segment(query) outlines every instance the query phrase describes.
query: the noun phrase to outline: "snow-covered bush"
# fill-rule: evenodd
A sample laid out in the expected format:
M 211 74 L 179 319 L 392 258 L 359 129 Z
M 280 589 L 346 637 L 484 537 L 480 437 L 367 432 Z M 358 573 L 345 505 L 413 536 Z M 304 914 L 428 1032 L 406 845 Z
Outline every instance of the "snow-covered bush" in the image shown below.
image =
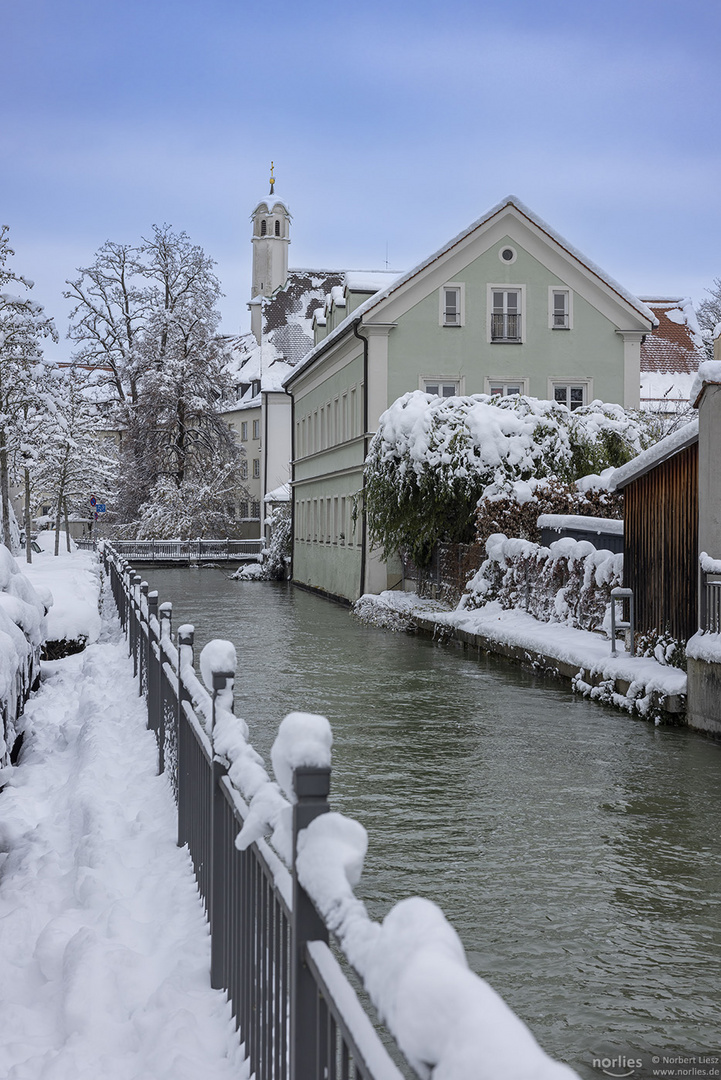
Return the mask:
M 494 533 L 486 542 L 487 557 L 474 577 L 469 581 L 466 593 L 459 606 L 468 609 L 476 609 L 495 599 L 506 609 L 521 608 L 543 622 L 562 622 L 579 629 L 594 630 L 604 626 L 612 588 L 622 585 L 623 555 L 597 549 L 590 542 L 563 538 L 546 547 L 525 540 Z
M 482 395 L 444 399 L 415 391 L 398 398 L 381 417 L 366 460 L 366 501 L 370 538 L 387 556 L 404 547 L 418 566 L 425 565 L 437 540 L 468 542 L 473 539 L 475 507 L 489 486 L 552 477 L 569 484 L 583 475 L 622 465 L 659 437 L 655 418 L 596 401 L 573 412 L 558 403 L 523 396 L 497 397 Z
M 623 515 L 623 492 L 608 491 L 606 481 L 614 469 L 605 470 L 601 476 L 594 474 L 574 483 L 567 483 L 554 476 L 515 482 L 507 481 L 489 486 L 479 501 L 476 514 L 476 540 L 482 544 L 495 532 L 540 542 L 541 532 L 537 525 L 537 518 L 543 514 L 579 515 L 600 518 L 621 519 Z
M 638 656 L 654 658 L 661 665 L 686 669 L 686 651 L 683 643 L 674 638 L 667 626 L 666 631 L 653 630 L 635 633 L 635 651 Z
M 21 573 L 7 547 L 0 545 L 0 707 L 2 711 L 2 723 L 0 727 L 0 768 L 8 763 L 16 735 L 15 723 L 25 700 L 39 673 L 39 652 L 44 632 L 45 605 L 27 578 Z
M 223 538 L 227 537 L 229 518 L 229 505 L 233 500 L 235 489 L 233 469 L 220 469 L 202 479 L 191 478 L 184 481 L 178 487 L 173 478 L 163 477 L 154 486 L 147 501 L 141 506 L 138 520 L 123 530 L 123 534 L 136 539 L 168 539 Z

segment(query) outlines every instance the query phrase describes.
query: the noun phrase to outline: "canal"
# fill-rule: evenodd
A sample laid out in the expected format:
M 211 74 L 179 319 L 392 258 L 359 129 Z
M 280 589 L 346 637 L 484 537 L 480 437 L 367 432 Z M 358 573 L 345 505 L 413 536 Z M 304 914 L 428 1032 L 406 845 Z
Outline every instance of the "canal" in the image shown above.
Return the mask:
M 334 808 L 359 819 L 370 833 L 369 850 L 359 894 L 379 920 L 396 900 L 415 893 L 436 901 L 461 936 L 472 968 L 489 981 L 530 1027 L 545 1050 L 591 1078 L 591 1057 L 653 1050 L 718 1051 L 721 956 L 721 799 L 721 746 L 681 728 L 657 727 L 574 696 L 562 684 L 522 671 L 507 662 L 438 646 L 429 640 L 362 626 L 346 609 L 287 585 L 231 581 L 224 570 L 144 570 L 161 599 L 174 602 L 174 626 L 193 622 L 199 648 L 212 637 L 231 638 L 237 649 L 236 711 L 248 721 L 254 745 L 266 759 L 280 719 L 293 709 L 324 713 L 331 721 L 334 737 L 331 798 Z

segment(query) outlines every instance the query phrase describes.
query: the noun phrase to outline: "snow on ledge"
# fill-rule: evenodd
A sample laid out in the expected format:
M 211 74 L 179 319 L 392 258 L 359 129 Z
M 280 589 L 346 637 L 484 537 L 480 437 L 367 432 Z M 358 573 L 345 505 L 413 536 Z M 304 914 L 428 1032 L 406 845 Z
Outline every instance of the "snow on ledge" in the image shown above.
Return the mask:
M 721 664 L 721 634 L 699 631 L 690 638 L 686 646 L 686 654 L 688 658 L 713 663 Z
M 541 528 L 547 528 L 555 530 L 566 529 L 602 533 L 622 536 L 624 532 L 624 522 L 621 520 L 588 516 L 572 515 L 542 514 L 537 518 L 537 526 Z
M 721 384 L 721 360 L 707 360 L 701 362 L 690 389 L 689 399 L 692 405 L 697 406 L 699 398 L 705 385 L 708 384 Z

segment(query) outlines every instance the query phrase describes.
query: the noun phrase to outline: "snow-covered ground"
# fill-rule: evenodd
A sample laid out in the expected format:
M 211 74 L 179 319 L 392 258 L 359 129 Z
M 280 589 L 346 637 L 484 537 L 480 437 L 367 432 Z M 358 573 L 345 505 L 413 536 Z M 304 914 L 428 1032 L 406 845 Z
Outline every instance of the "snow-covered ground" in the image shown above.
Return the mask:
M 100 583 L 98 558 L 92 552 L 78 551 L 72 543 L 73 550 L 68 553 L 64 531 L 60 537 L 59 556 L 54 556 L 54 531 L 43 531 L 38 534 L 38 543 L 43 551 L 33 553 L 33 562 L 29 565 L 22 554 L 17 558 L 17 565 L 43 599 L 50 593 L 53 602 L 47 616 L 45 637 L 46 641 L 86 639 L 90 643 L 98 641 L 101 625 L 98 601 Z
M 22 756 L 0 796 L 0 1033 L 0 1076 L 13 1080 L 228 1080 L 245 1076 L 237 1036 L 223 992 L 211 990 L 209 979 L 209 936 L 187 853 L 176 846 L 176 817 L 171 794 L 165 779 L 156 775 L 156 751 L 115 616 L 107 616 L 100 639 L 78 655 L 43 665 L 43 686 L 29 702 L 22 722 L 26 733 Z
M 626 653 L 621 642 L 617 644 L 618 654 L 612 657 L 610 641 L 599 634 L 556 623 L 543 623 L 521 610 L 504 610 L 496 600 L 476 610 L 429 611 L 429 602 L 421 600 L 413 594 L 401 594 L 387 590 L 376 597 L 367 594 L 357 602 L 366 618 L 371 607 L 377 606 L 380 618 L 374 621 L 383 626 L 387 613 L 396 613 L 406 618 L 429 620 L 439 627 L 445 627 L 484 637 L 492 642 L 538 653 L 583 672 L 587 678 L 593 673 L 595 682 L 613 683 L 619 680 L 630 685 L 626 694 L 596 692 L 600 687 L 592 686 L 583 676 L 575 680 L 576 688 L 625 708 L 644 714 L 650 706 L 652 694 L 670 697 L 686 694 L 686 673 L 681 669 L 664 665 L 651 658 L 633 657 Z

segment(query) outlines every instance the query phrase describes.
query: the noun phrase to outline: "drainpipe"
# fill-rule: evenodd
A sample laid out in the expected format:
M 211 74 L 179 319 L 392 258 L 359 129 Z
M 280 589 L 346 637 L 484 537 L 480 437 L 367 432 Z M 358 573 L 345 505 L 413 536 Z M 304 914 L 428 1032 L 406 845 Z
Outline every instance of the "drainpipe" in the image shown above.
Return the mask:
M 290 492 L 291 508 L 291 548 L 290 581 L 294 579 L 295 525 L 295 502 L 294 491 L 295 469 L 295 399 L 294 394 L 290 393 L 291 401 L 291 484 Z
M 363 458 L 365 463 L 368 451 L 368 373 L 369 369 L 368 358 L 368 340 L 358 332 L 359 321 L 353 323 L 354 336 L 363 343 L 363 408 L 362 412 L 363 434 Z M 364 501 L 364 495 L 362 495 L 362 534 L 360 580 L 360 588 L 359 595 L 363 595 L 365 587 L 367 534 L 366 515 Z M 363 472 L 363 488 L 365 478 Z

